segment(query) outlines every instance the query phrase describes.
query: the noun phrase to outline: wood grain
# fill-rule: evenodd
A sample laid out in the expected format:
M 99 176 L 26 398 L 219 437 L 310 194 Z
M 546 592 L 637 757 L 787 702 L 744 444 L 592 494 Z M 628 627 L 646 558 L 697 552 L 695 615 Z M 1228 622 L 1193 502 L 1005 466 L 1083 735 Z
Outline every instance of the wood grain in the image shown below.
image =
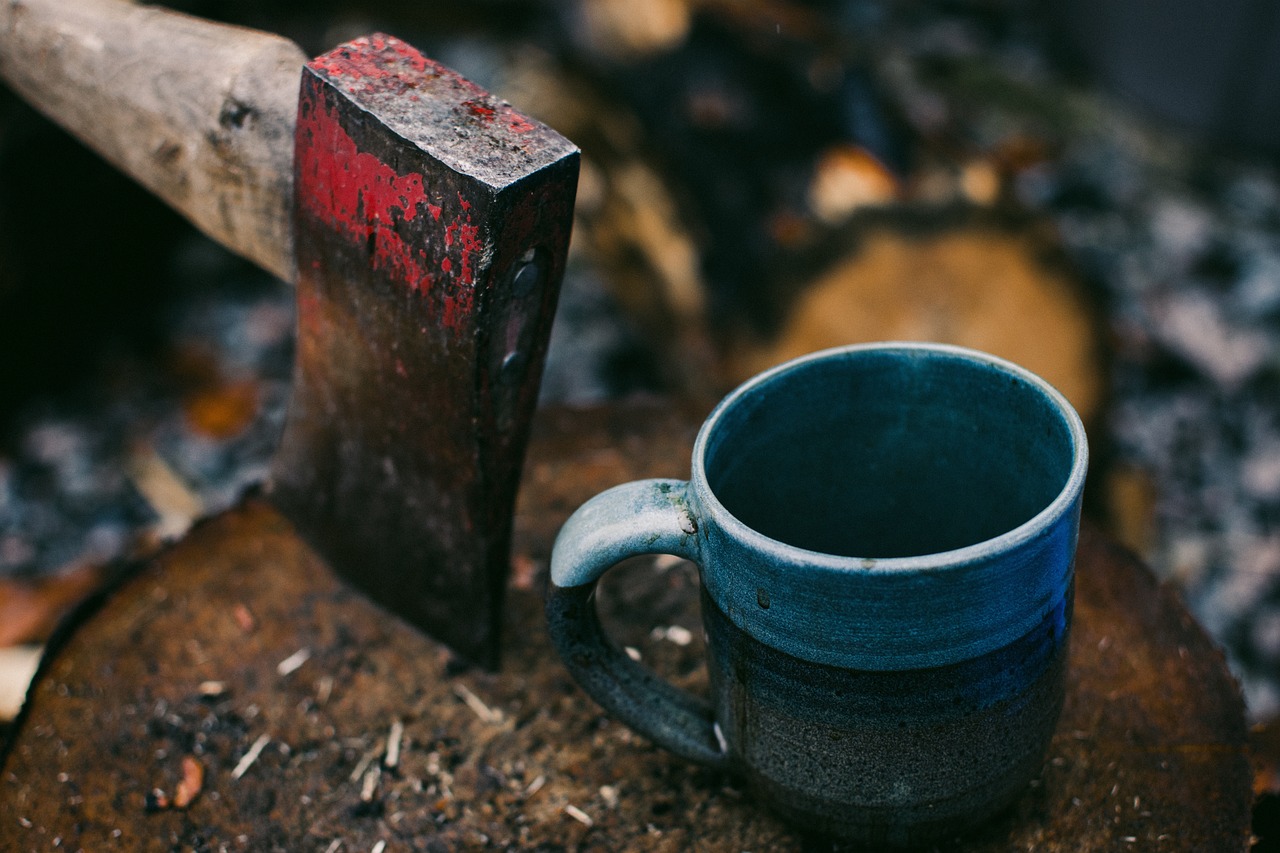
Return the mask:
M 0 77 L 24 99 L 185 216 L 205 234 L 287 282 L 295 277 L 291 218 L 293 143 L 300 74 L 306 58 L 295 43 L 275 35 L 211 22 L 156 7 L 142 6 L 123 0 L 8 0 L 0 5 Z M 75 198 L 67 198 L 67 215 L 78 215 Z

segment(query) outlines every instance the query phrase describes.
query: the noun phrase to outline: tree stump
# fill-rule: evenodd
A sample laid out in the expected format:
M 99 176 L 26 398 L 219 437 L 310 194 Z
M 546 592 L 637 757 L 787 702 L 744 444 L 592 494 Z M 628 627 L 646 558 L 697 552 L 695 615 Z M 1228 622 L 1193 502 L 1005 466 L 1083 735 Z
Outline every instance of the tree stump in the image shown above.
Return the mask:
M 611 485 L 641 476 L 685 476 L 699 413 L 648 404 L 542 414 L 537 422 L 518 510 L 513 578 L 506 615 L 504 667 L 497 674 L 466 668 L 445 650 L 342 584 L 269 505 L 254 499 L 201 525 L 114 591 L 55 643 L 37 678 L 0 773 L 0 849 L 366 851 L 385 841 L 385 850 L 829 850 L 774 819 L 728 778 L 677 761 L 610 719 L 575 687 L 549 647 L 540 613 L 547 557 L 558 526 L 581 501 Z M 1012 809 L 967 843 L 971 850 L 1243 850 L 1247 846 L 1251 792 L 1242 701 L 1220 655 L 1170 591 L 1088 525 L 1081 540 L 1068 698 L 1042 774 Z M 615 637 L 665 676 L 694 690 L 703 682 L 696 576 L 687 563 L 660 558 L 634 561 L 611 574 L 600 604 Z

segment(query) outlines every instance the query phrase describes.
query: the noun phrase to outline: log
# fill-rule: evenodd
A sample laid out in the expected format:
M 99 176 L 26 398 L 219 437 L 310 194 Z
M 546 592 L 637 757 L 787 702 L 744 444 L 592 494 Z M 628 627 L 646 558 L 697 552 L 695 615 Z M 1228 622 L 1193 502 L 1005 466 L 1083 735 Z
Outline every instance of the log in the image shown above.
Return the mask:
M 868 226 L 858 232 L 859 241 L 807 281 L 787 310 L 774 339 L 737 348 L 729 357 L 729 378 L 739 382 L 770 366 L 815 350 L 853 343 L 886 340 L 917 340 L 950 343 L 990 352 L 1025 367 L 1042 376 L 1066 396 L 1088 425 L 1100 415 L 1105 391 L 1102 326 L 1076 274 L 1062 261 L 1061 247 L 1034 228 L 1000 226 L 976 220 L 947 226 Z
M 732 779 L 680 762 L 609 719 L 579 691 L 552 653 L 542 625 L 541 597 L 549 548 L 560 524 L 581 501 L 608 486 L 641 476 L 685 475 L 699 413 L 649 403 L 594 410 L 543 412 L 537 422 L 517 512 L 513 577 L 505 617 L 504 671 L 494 674 L 470 668 L 342 583 L 274 510 L 255 499 L 205 523 L 139 571 L 56 643 L 41 669 L 0 771 L 0 849 L 139 850 L 336 850 L 429 850 L 829 850 L 761 811 Z M 1245 850 L 1248 842 L 1251 793 L 1242 700 L 1223 659 L 1177 598 L 1134 559 L 1086 524 L 1080 545 L 1068 698 L 1042 774 L 1009 812 L 966 843 L 971 850 Z M 602 612 L 615 637 L 665 676 L 692 690 L 704 684 L 695 577 L 687 563 L 642 558 L 613 571 L 601 595 Z

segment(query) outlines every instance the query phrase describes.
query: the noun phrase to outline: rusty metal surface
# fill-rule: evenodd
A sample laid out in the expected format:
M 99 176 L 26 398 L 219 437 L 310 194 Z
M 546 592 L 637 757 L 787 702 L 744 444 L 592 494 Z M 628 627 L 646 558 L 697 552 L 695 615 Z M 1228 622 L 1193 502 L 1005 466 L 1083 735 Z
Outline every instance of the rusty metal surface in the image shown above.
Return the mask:
M 72 850 L 268 849 L 367 849 L 385 839 L 388 851 L 518 849 L 711 851 L 823 849 L 755 808 L 732 781 L 673 759 L 608 719 L 575 688 L 552 654 L 539 616 L 545 561 L 556 529 L 578 502 L 610 485 L 640 476 L 679 476 L 686 467 L 699 412 L 646 405 L 544 413 L 537 423 L 517 515 L 516 566 L 506 614 L 505 671 L 499 675 L 461 667 L 451 653 L 373 605 L 337 578 L 274 511 L 256 502 L 205 524 L 133 579 L 73 633 L 45 666 L 0 776 L 0 850 L 48 849 L 55 838 Z M 1087 526 L 1080 547 L 1068 698 L 1043 774 L 1013 809 L 964 847 L 973 850 L 1243 850 L 1247 846 L 1250 789 L 1241 701 L 1220 655 L 1180 605 L 1145 569 Z M 695 576 L 684 566 L 644 560 L 619 568 L 601 594 L 602 612 L 615 637 L 683 687 L 703 685 Z M 189 771 L 188 755 L 203 766 L 202 790 L 186 809 L 156 808 L 155 787 L 172 799 Z M 393 738 L 398 759 L 387 767 Z
M 295 167 L 299 329 L 294 395 L 274 469 L 272 499 L 341 574 L 386 606 L 477 662 L 497 665 L 497 628 L 508 564 L 511 512 L 568 245 L 578 161 L 573 145 L 397 39 L 376 34 L 351 42 L 307 64 L 301 86 Z

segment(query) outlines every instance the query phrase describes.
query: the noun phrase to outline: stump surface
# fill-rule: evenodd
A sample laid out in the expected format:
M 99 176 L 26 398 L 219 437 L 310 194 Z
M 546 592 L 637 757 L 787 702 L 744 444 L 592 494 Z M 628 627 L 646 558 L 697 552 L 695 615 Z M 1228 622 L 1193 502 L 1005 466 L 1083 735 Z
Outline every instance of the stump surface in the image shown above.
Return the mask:
M 540 616 L 547 557 L 558 526 L 580 502 L 611 485 L 641 476 L 686 476 L 698 414 L 652 404 L 543 414 L 535 430 L 517 516 L 515 563 L 505 627 L 505 660 L 498 675 L 464 668 L 442 648 L 343 585 L 270 506 L 255 500 L 203 524 L 143 569 L 69 633 L 43 665 L 0 775 L 0 850 L 140 850 L 328 850 L 365 851 L 384 839 L 389 850 L 783 851 L 820 848 L 756 807 L 730 779 L 681 763 L 606 717 L 571 681 L 550 650 Z M 1086 525 L 1080 544 L 1068 699 L 1042 775 L 1009 813 L 968 842 L 972 850 L 1244 850 L 1248 839 L 1250 788 L 1242 702 L 1223 660 L 1174 595 L 1159 586 L 1143 567 Z M 688 563 L 644 558 L 619 567 L 603 585 L 599 605 L 616 638 L 673 681 L 696 690 L 704 682 L 695 575 Z M 197 795 L 184 810 L 171 807 L 180 790 Z

